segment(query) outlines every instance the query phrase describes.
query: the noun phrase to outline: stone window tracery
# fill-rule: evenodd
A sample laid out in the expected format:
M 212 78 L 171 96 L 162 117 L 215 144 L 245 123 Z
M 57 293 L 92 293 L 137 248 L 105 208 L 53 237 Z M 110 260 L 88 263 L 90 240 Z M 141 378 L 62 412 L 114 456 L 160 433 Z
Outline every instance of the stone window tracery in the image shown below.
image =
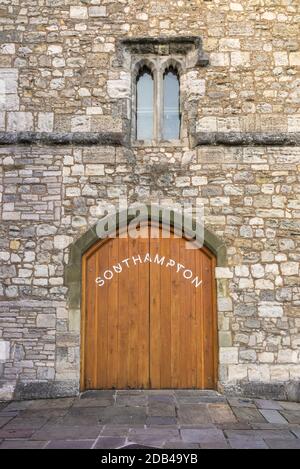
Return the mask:
M 136 64 L 134 76 L 134 100 L 133 104 L 134 124 L 133 139 L 138 143 L 156 143 L 164 141 L 179 141 L 181 134 L 181 111 L 180 72 L 181 68 L 180 63 L 173 59 L 165 60 L 156 59 L 148 60 L 142 60 Z

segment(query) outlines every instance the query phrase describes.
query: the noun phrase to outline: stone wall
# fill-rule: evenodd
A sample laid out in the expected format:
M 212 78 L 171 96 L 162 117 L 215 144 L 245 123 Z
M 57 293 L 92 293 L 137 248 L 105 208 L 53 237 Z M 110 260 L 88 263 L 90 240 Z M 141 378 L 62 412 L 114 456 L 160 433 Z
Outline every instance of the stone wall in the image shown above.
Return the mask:
M 209 55 L 210 65 L 207 69 L 189 70 L 186 77 L 190 88 L 190 96 L 186 116 L 188 120 L 196 111 L 198 115 L 197 131 L 300 131 L 299 95 L 299 70 L 300 66 L 299 29 L 300 6 L 298 0 L 244 0 L 240 2 L 225 0 L 179 0 L 174 1 L 112 0 L 38 0 L 15 0 L 1 3 L 0 42 L 0 130 L 55 131 L 98 131 L 116 128 L 116 118 L 126 114 L 130 99 L 130 73 L 122 67 L 117 59 L 118 41 L 124 37 L 199 36 L 203 39 L 204 49 Z
M 300 149 L 272 148 L 248 148 L 202 147 L 196 150 L 182 149 L 174 153 L 168 149 L 132 150 L 110 147 L 42 148 L 19 147 L 1 149 L 3 194 L 1 236 L 1 334 L 2 382 L 9 383 L 51 380 L 73 383 L 73 390 L 78 387 L 80 330 L 79 319 L 69 307 L 64 272 L 69 260 L 69 251 L 71 244 L 98 221 L 99 200 L 117 202 L 119 194 L 127 194 L 130 202 L 138 199 L 142 201 L 204 201 L 207 227 L 227 244 L 227 266 L 217 268 L 220 354 L 220 385 L 229 388 L 249 382 L 276 383 L 300 379 L 299 350 L 300 310 L 300 198 L 299 183 Z
M 300 5 L 298 0 L 180 1 L 44 0 L 14 0 L 0 5 L 0 131 L 10 135 L 26 131 L 52 135 L 75 132 L 84 138 L 86 132 L 125 135 L 130 127 L 131 77 L 127 60 L 120 60 L 120 39 L 129 37 L 200 36 L 209 59 L 207 67 L 189 67 L 181 78 L 184 96 L 183 117 L 187 131 L 180 146 L 135 147 L 116 145 L 92 145 L 4 145 L 0 147 L 1 224 L 0 229 L 0 399 L 74 394 L 78 392 L 80 343 L 79 311 L 72 310 L 66 274 L 72 245 L 97 222 L 101 201 L 117 202 L 119 195 L 126 195 L 130 202 L 202 201 L 205 206 L 207 228 L 226 243 L 227 249 L 226 265 L 217 268 L 219 333 L 219 388 L 227 392 L 295 398 L 300 373 L 300 146 L 233 146 L 195 146 L 194 133 L 243 132 L 295 134 L 300 131 Z

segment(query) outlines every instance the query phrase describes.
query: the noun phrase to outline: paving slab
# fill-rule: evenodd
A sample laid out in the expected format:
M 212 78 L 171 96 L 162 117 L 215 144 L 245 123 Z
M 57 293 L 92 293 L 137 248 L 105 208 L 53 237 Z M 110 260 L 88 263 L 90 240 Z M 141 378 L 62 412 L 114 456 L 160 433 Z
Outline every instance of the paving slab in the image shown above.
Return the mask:
M 63 409 L 67 409 L 71 407 L 75 401 L 75 398 L 62 398 L 58 399 L 52 400 L 51 399 L 31 401 L 27 407 L 26 408 L 26 409 L 31 410 L 41 410 L 56 409 L 54 410 Z
M 122 449 L 128 450 L 135 449 L 145 449 L 143 450 L 150 449 L 156 449 L 155 447 L 142 445 L 143 444 L 137 444 L 133 443 L 131 444 L 126 444 Z
M 58 422 L 55 423 L 58 424 L 65 426 L 99 426 L 100 424 L 98 415 L 93 415 L 89 414 L 85 415 L 82 413 L 77 414 L 75 413 L 69 414 L 71 413 L 69 413 L 58 421 Z
M 208 443 L 210 444 L 215 442 L 217 443 L 226 441 L 224 435 L 222 431 L 217 429 L 211 429 L 182 429 L 181 432 L 182 440 L 189 443 L 200 443 L 198 444 Z
M 129 425 L 124 425 L 118 424 L 120 425 L 105 425 L 102 430 L 101 432 L 101 436 L 109 436 L 122 437 L 126 437 L 128 434 L 130 429 Z M 145 428 L 143 427 L 145 426 L 141 425 L 137 427 L 140 428 Z
M 300 439 L 300 426 L 292 426 L 291 425 L 290 430 L 296 437 Z
M 283 409 L 293 411 L 300 411 L 300 403 L 284 401 L 279 401 L 278 403 Z
M 86 439 L 95 439 L 101 434 L 102 427 L 90 426 L 74 426 L 52 425 L 46 425 L 41 429 L 34 433 L 31 438 L 33 440 L 48 440 L 46 441 L 55 440 L 69 440 L 73 439 L 77 440 Z
M 176 409 L 174 404 L 168 402 L 154 401 L 151 400 L 149 403 L 148 414 L 150 416 L 156 416 L 175 417 L 176 413 Z
M 201 449 L 206 449 L 210 450 L 213 449 L 221 450 L 229 449 L 229 445 L 227 441 L 226 440 L 223 440 L 219 441 L 213 441 L 209 443 L 201 443 L 200 446 Z
M 225 398 L 204 396 L 205 397 L 197 396 L 186 396 L 182 395 L 184 396 L 177 396 L 176 399 L 179 405 L 182 404 L 204 404 L 202 405 L 216 403 L 223 404 L 227 402 Z
M 265 400 L 259 399 L 255 399 L 255 404 L 258 409 L 275 410 L 282 410 L 283 408 L 277 401 Z
M 260 412 L 266 420 L 268 422 L 272 424 L 284 424 L 288 425 L 288 421 L 276 410 L 270 410 L 260 409 Z
M 129 424 L 127 425 L 146 423 L 147 416 L 145 408 L 141 407 L 142 408 L 134 407 L 112 407 L 108 408 L 102 408 L 101 412 L 99 415 L 99 422 L 102 424 Z
M 184 389 L 177 389 L 173 391 L 176 397 L 177 396 L 189 396 L 204 397 L 204 396 L 211 397 L 224 397 L 216 391 L 212 390 L 204 390 L 190 389 L 192 390 Z
M 141 391 L 144 393 L 149 396 L 161 395 L 170 396 L 174 397 L 175 395 L 175 390 L 165 389 L 154 389 L 152 390 L 147 390 Z
M 95 446 L 94 444 L 94 449 L 114 449 L 119 448 L 124 446 L 126 442 L 126 439 L 124 438 L 104 436 L 102 438 L 102 436 L 97 439 Z
M 88 398 L 80 399 L 76 400 L 72 406 L 72 409 L 77 408 L 84 408 L 89 407 L 93 408 L 98 407 L 106 407 L 114 405 L 115 401 L 113 397 L 100 397 L 98 398 Z
M 252 449 L 268 449 L 268 445 L 265 443 L 263 439 L 252 439 L 242 438 L 238 438 L 236 439 L 229 439 L 229 444 L 232 449 L 243 449 L 247 450 Z
M 290 430 L 292 426 L 286 423 L 281 424 L 271 423 L 266 422 L 264 423 L 252 423 L 251 425 L 251 429 L 256 430 L 286 430 L 286 429 Z
M 155 393 L 157 394 L 149 394 L 147 395 L 149 404 L 158 402 L 167 403 L 175 405 L 176 401 L 176 399 L 174 395 Z
M 0 414 L 0 428 L 1 428 L 9 422 L 15 417 L 11 416 L 1 416 Z
M 4 410 L 0 412 L 0 417 L 8 417 L 13 418 L 17 416 L 22 412 L 20 411 L 9 411 L 7 412 Z
M 6 429 L 4 426 L 0 431 L 0 440 L 3 439 L 28 439 L 33 435 L 34 431 L 33 429 Z
M 215 427 L 222 430 L 249 430 L 253 429 L 253 426 L 246 422 L 226 422 L 228 423 L 223 423 L 215 424 Z
M 0 450 L 5 449 L 44 449 L 44 448 L 47 443 L 45 441 L 41 441 L 21 440 L 4 440 L 0 445 Z
M 172 441 L 178 441 L 180 438 L 179 430 L 175 427 L 167 427 L 163 428 L 159 427 L 148 427 L 143 429 L 131 429 L 128 436 L 128 441 L 132 443 L 139 443 L 152 446 L 161 447 L 166 443 Z
M 174 441 L 172 442 L 168 442 L 163 445 L 163 448 L 168 449 L 199 449 L 200 447 L 200 445 L 195 443 L 188 443 L 181 441 Z
M 257 409 L 251 408 L 245 408 L 233 407 L 233 411 L 238 421 L 244 421 L 249 423 L 254 422 L 260 422 L 262 423 L 266 421 L 264 417 L 262 415 Z
M 146 421 L 146 425 L 175 425 L 177 421 L 175 417 L 161 416 L 149 416 Z
M 44 449 L 91 449 L 93 446 L 95 442 L 94 440 L 53 440 L 53 441 L 48 442 Z
M 116 390 L 115 392 L 116 396 L 122 395 L 125 396 L 133 396 L 144 395 L 145 393 L 145 391 L 144 390 L 134 389 L 125 389 L 121 390 Z M 152 392 L 151 390 L 150 392 Z M 169 392 L 168 390 L 167 392 Z
M 295 439 L 295 437 L 290 431 L 286 430 L 225 430 L 225 433 L 228 439 L 240 439 L 244 438 L 245 439 Z
M 206 406 L 194 404 L 184 404 L 179 406 L 178 413 L 179 424 L 201 424 L 212 423 L 212 419 Z
M 116 406 L 137 406 L 137 407 L 141 406 L 145 406 L 149 403 L 148 402 L 147 396 L 143 395 L 144 394 L 130 396 L 130 395 L 121 394 L 116 396 L 116 403 L 115 401 Z
M 239 398 L 228 398 L 228 404 L 232 407 L 253 408 L 255 409 L 256 407 L 253 401 L 254 400 Z
M 2 411 L 9 412 L 13 412 L 23 410 L 28 408 L 34 401 L 15 401 L 8 403 L 1 411 L 2 414 Z
M 14 420 L 22 420 L 26 422 L 26 421 L 35 420 L 46 420 L 48 424 L 49 423 L 56 423 L 56 421 L 58 421 L 67 414 L 68 410 L 69 409 L 56 409 L 52 408 L 54 409 L 36 410 L 30 410 L 28 409 L 24 411 L 21 411 Z
M 211 417 L 213 423 L 231 423 L 237 422 L 237 420 L 229 405 L 225 404 L 208 404 L 208 411 Z
M 286 420 L 291 424 L 300 424 L 300 411 L 283 411 L 281 413 Z
M 116 391 L 114 390 L 90 390 L 84 392 L 80 395 L 79 399 L 83 399 L 96 398 L 94 399 L 103 398 L 112 398 L 116 395 Z
M 300 449 L 300 441 L 299 439 L 295 440 L 282 440 L 272 439 L 270 440 L 265 440 L 267 445 L 270 449 Z
M 46 418 L 41 417 L 37 418 L 33 417 L 25 418 L 17 417 L 12 420 L 5 426 L 5 430 L 34 430 L 34 431 L 41 428 L 42 426 L 46 424 L 48 419 Z

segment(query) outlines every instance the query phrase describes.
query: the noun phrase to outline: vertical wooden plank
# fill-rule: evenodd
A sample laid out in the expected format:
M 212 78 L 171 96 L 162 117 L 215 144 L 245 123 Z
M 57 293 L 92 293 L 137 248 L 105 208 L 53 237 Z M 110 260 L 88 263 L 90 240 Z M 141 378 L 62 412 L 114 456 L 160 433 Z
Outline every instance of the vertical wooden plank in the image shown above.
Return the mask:
M 180 362 L 181 358 L 180 353 L 180 310 L 181 312 L 180 303 L 180 282 L 175 267 L 170 267 L 171 291 L 171 296 L 172 300 L 171 305 L 171 376 L 171 388 L 180 388 L 181 371 Z M 180 252 L 180 247 L 179 240 L 172 238 L 170 242 L 170 258 L 176 262 L 179 260 Z
M 164 258 L 164 266 L 159 267 L 161 272 L 160 279 L 160 295 L 161 299 L 160 304 L 160 322 L 161 326 L 160 333 L 160 353 L 159 351 L 160 359 L 160 388 L 170 388 L 172 384 L 171 373 L 171 326 L 172 328 L 171 319 L 171 305 L 172 301 L 171 296 L 171 280 L 170 276 L 171 274 L 170 269 L 165 266 L 170 256 L 170 239 L 162 237 L 163 233 L 161 229 L 159 243 L 159 250 L 158 250 L 160 258 Z
M 107 364 L 107 387 L 111 389 L 118 387 L 118 366 L 115 365 L 118 363 L 118 347 L 119 325 L 118 309 L 119 303 L 119 274 L 114 272 L 114 277 L 108 284 L 108 340 L 107 347 L 108 345 Z M 109 264 L 111 268 L 119 263 L 119 244 L 118 239 L 110 241 L 109 250 Z
M 187 331 L 186 340 L 187 356 L 188 363 L 185 387 L 192 389 L 196 387 L 196 382 L 195 378 L 197 365 L 196 344 L 195 335 L 196 318 L 195 299 L 195 286 L 192 284 L 191 279 L 187 279 L 183 277 L 182 280 L 184 285 L 184 289 L 186 293 L 186 302 L 185 307 L 187 311 L 187 326 L 186 333 Z M 196 274 L 195 255 L 195 250 L 191 249 L 188 249 L 188 243 L 184 239 L 180 240 L 184 247 L 184 258 L 183 263 L 186 269 L 192 272 L 193 276 Z M 189 271 L 187 276 L 191 275 Z
M 150 286 L 150 263 L 144 263 L 139 266 L 138 301 L 139 308 L 138 311 L 138 349 L 137 353 L 138 371 L 138 382 L 140 388 L 150 388 L 150 306 L 150 300 L 149 296 Z M 145 259 L 146 254 L 150 252 L 150 240 L 148 234 L 148 226 L 141 229 L 143 237 L 139 240 L 140 252 L 143 259 Z
M 196 385 L 198 389 L 203 389 L 204 385 L 203 383 L 204 365 L 204 358 L 205 360 L 203 345 L 203 330 L 204 326 L 203 315 L 203 305 L 204 297 L 203 286 L 203 282 L 197 290 L 196 299 L 196 309 L 197 313 L 196 318 L 196 338 L 195 349 L 197 357 L 197 372 Z M 197 249 L 196 258 L 197 274 L 199 278 L 203 281 L 203 270 L 202 255 Z
M 139 261 L 136 260 L 139 259 L 139 238 L 135 239 L 129 238 L 129 250 L 128 255 L 131 259 L 130 264 L 130 271 L 128 277 L 128 294 L 130 303 L 128 309 L 128 325 L 129 329 L 128 334 L 128 378 L 127 387 L 132 388 L 137 388 L 138 364 L 138 342 L 139 340 L 138 333 L 139 293 Z
M 106 280 L 104 285 L 98 288 L 96 298 L 97 303 L 95 308 L 96 322 L 96 329 L 97 341 L 95 357 L 97 358 L 97 378 L 96 380 L 98 389 L 105 389 L 108 387 L 107 376 L 108 348 L 108 328 L 109 302 L 109 286 L 110 280 Z M 103 244 L 103 246 L 95 253 L 96 259 L 97 271 L 102 278 L 106 270 L 110 270 L 109 259 L 109 252 L 112 241 L 111 239 Z
M 180 313 L 179 322 L 180 338 L 179 336 L 180 344 L 180 388 L 186 388 L 187 386 L 188 375 L 190 366 L 189 359 L 188 346 L 189 336 L 188 338 L 189 315 L 188 306 L 189 302 L 188 295 L 188 289 L 183 279 L 183 270 L 180 270 L 177 274 L 180 284 Z M 179 263 L 184 266 L 186 262 L 185 255 L 184 240 L 180 239 L 178 241 L 180 246 L 179 255 Z
M 119 278 L 119 294 L 118 317 L 119 328 L 118 345 L 118 359 L 116 365 L 118 368 L 118 387 L 121 389 L 126 389 L 128 384 L 129 355 L 128 350 L 129 335 L 128 312 L 130 305 L 128 294 L 128 278 L 130 274 L 129 268 L 127 267 L 125 263 L 122 263 L 123 269 L 122 273 Z M 121 262 L 129 257 L 129 238 L 118 238 L 119 246 L 119 256 Z
M 161 275 L 161 271 L 159 265 L 154 262 L 155 255 L 159 252 L 159 239 L 150 238 L 150 253 L 152 261 L 150 265 L 150 376 L 151 388 L 155 389 L 160 389 L 161 385 L 160 374 L 160 358 L 161 336 L 161 320 L 160 309 L 161 297 L 160 293 Z

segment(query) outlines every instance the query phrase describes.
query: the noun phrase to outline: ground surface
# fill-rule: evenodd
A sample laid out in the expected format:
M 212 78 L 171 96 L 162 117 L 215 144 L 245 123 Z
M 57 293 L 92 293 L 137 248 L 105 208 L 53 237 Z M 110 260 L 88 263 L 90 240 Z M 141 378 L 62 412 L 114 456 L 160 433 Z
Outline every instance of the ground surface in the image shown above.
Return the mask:
M 190 391 L 99 391 L 85 394 L 80 398 L 72 398 L 0 403 L 0 449 L 16 448 L 45 449 L 64 448 L 120 448 L 130 445 L 134 445 L 161 448 L 228 448 L 239 449 L 248 448 L 275 449 L 279 448 L 300 449 L 300 403 L 294 403 L 232 398 L 228 400 L 214 392 Z

